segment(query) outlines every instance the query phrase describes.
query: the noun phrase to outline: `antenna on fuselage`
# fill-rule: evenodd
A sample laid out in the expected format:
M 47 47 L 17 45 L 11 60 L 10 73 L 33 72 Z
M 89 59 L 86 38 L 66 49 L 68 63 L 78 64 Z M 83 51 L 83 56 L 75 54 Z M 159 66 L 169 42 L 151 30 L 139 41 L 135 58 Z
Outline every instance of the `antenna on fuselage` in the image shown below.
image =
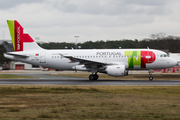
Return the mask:
M 148 49 L 149 49 L 148 45 L 147 48 Z

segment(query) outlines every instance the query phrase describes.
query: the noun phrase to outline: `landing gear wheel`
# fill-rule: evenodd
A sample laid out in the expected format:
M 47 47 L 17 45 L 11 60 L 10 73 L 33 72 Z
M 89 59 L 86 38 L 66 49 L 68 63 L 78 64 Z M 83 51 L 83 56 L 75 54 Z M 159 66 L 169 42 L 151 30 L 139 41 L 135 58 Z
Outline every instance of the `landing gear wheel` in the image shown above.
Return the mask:
M 152 81 L 153 79 L 152 75 L 151 77 L 150 75 L 149 80 Z
M 91 81 L 94 80 L 95 76 L 94 78 L 94 75 L 90 75 L 89 77 L 89 81 L 90 79 Z
M 89 80 L 92 80 L 90 81 L 95 80 L 96 80 L 100 77 L 96 74 L 95 75 L 91 75 L 89 76 Z
M 96 74 L 94 75 L 95 79 L 93 80 L 98 80 L 99 76 Z
M 149 80 L 152 81 L 153 79 L 152 74 L 152 70 L 150 68 L 148 72 L 149 72 Z

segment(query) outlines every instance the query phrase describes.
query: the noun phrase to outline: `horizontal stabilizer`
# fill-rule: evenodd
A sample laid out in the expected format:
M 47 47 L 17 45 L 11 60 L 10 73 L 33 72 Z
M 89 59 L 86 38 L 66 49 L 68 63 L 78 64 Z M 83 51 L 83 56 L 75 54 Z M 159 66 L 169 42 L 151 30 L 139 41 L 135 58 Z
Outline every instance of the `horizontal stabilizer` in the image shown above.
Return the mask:
M 29 57 L 29 55 L 21 54 L 23 53 L 12 52 L 8 52 L 3 54 L 10 55 L 17 57 L 25 58 Z

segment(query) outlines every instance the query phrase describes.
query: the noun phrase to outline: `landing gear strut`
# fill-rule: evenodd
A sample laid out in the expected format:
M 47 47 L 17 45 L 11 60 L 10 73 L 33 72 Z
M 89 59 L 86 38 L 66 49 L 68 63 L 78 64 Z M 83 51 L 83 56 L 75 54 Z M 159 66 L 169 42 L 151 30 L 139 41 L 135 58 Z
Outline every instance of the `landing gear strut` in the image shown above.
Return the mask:
M 89 80 L 92 80 L 90 81 L 94 80 L 98 80 L 99 76 L 96 74 L 92 74 L 89 76 Z
M 152 74 L 152 70 L 147 71 L 149 72 L 149 80 L 152 81 L 153 79 Z

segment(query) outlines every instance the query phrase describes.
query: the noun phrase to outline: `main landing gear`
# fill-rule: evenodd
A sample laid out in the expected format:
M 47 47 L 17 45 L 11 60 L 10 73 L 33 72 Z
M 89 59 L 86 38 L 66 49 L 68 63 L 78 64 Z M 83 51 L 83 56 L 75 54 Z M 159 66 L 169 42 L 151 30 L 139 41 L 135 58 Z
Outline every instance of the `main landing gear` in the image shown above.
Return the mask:
M 152 81 L 153 79 L 152 74 L 152 70 L 147 71 L 149 72 L 149 80 Z
M 97 72 L 97 66 L 92 66 L 92 73 L 89 77 L 89 80 L 93 81 L 94 80 L 98 80 L 99 76 L 97 74 L 98 70 Z
M 94 80 L 98 80 L 99 76 L 96 74 L 92 74 L 89 76 L 89 80 L 92 80 L 90 81 Z

